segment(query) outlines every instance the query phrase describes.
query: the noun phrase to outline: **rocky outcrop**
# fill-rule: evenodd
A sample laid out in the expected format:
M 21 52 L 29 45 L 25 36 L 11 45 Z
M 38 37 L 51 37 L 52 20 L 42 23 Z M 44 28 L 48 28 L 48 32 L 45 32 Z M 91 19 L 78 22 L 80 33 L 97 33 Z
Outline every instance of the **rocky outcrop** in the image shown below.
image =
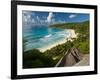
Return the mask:
M 56 67 L 61 67 L 68 66 L 72 66 L 79 62 L 81 59 L 82 61 L 83 56 L 82 52 L 81 54 L 79 50 L 75 48 L 73 48 L 69 49 L 65 54 L 64 57 L 60 59 L 60 60 L 56 65 Z

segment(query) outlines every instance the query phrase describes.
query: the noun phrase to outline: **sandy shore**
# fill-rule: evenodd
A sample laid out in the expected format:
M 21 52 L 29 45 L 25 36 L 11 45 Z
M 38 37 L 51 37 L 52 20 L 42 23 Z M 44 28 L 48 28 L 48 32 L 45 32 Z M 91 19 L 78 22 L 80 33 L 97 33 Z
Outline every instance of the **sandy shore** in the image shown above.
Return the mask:
M 71 29 L 67 29 L 67 33 L 68 31 L 69 33 L 68 37 L 67 35 L 66 38 L 58 42 L 56 42 L 53 44 L 49 46 L 44 47 L 39 49 L 42 53 L 43 52 L 52 48 L 60 44 L 62 44 L 66 42 L 67 40 L 66 39 L 70 40 L 71 41 L 73 40 L 70 38 L 77 38 L 77 34 L 75 34 L 75 30 Z
M 76 38 L 77 36 L 77 34 L 75 34 L 75 30 L 71 29 L 67 29 L 68 32 L 69 30 L 70 36 L 68 37 L 72 38 Z

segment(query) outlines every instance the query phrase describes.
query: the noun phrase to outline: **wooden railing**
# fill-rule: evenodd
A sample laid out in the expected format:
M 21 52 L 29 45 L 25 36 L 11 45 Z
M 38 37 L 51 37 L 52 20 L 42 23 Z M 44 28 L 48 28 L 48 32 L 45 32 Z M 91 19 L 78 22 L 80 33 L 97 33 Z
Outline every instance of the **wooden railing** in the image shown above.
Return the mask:
M 81 54 L 79 50 L 75 48 L 72 48 L 68 50 L 65 54 L 58 62 L 55 67 L 62 67 L 67 66 L 71 66 L 75 64 L 81 60 L 83 56 L 82 52 Z

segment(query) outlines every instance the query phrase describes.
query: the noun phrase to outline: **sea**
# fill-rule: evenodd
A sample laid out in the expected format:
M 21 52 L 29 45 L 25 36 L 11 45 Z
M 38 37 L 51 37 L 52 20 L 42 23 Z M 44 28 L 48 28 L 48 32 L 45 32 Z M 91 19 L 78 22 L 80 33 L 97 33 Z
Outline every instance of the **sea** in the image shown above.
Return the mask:
M 44 25 L 38 25 L 34 26 L 30 25 L 29 27 L 29 25 L 25 25 L 24 27 L 23 25 L 23 29 L 22 33 L 23 37 L 23 41 L 24 49 L 23 47 L 24 50 L 22 51 L 26 51 L 34 49 L 41 49 L 45 47 L 51 46 L 52 45 L 56 43 L 54 42 L 58 42 L 63 40 L 69 36 L 70 35 L 68 30 L 67 29 L 63 29 L 52 27 L 51 27 Z

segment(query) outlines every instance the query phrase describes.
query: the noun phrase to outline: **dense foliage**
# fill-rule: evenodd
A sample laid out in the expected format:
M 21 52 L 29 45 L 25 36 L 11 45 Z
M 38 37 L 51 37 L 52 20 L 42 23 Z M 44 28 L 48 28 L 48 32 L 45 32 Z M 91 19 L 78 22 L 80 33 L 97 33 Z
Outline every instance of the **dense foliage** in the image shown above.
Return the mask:
M 44 67 L 51 67 L 55 65 L 55 64 L 51 57 L 47 56 L 39 51 L 40 50 L 34 49 L 29 51 L 24 52 L 23 57 L 23 68 L 31 68 Z
M 78 38 L 72 40 L 74 41 L 70 42 L 72 41 L 67 41 L 66 39 L 66 43 L 58 45 L 52 48 L 51 49 L 44 52 L 43 53 L 36 49 L 31 50 L 24 52 L 23 53 L 23 68 L 31 68 L 46 67 L 52 67 L 56 65 L 56 64 L 67 51 L 69 49 L 73 47 L 77 48 L 79 49 L 81 53 L 88 54 L 89 52 L 89 21 L 84 21 L 86 22 L 76 23 L 71 23 L 57 24 L 49 26 L 51 27 L 55 27 L 63 29 L 74 29 L 77 34 L 78 32 Z
M 73 42 L 71 42 L 73 45 L 73 47 L 78 48 L 82 53 L 87 54 L 89 53 L 89 21 L 84 21 L 86 22 L 74 23 L 69 23 L 59 24 L 51 25 L 51 27 L 54 27 L 68 29 L 74 29 L 77 34 L 78 32 L 78 37 L 76 40 L 75 38 Z

